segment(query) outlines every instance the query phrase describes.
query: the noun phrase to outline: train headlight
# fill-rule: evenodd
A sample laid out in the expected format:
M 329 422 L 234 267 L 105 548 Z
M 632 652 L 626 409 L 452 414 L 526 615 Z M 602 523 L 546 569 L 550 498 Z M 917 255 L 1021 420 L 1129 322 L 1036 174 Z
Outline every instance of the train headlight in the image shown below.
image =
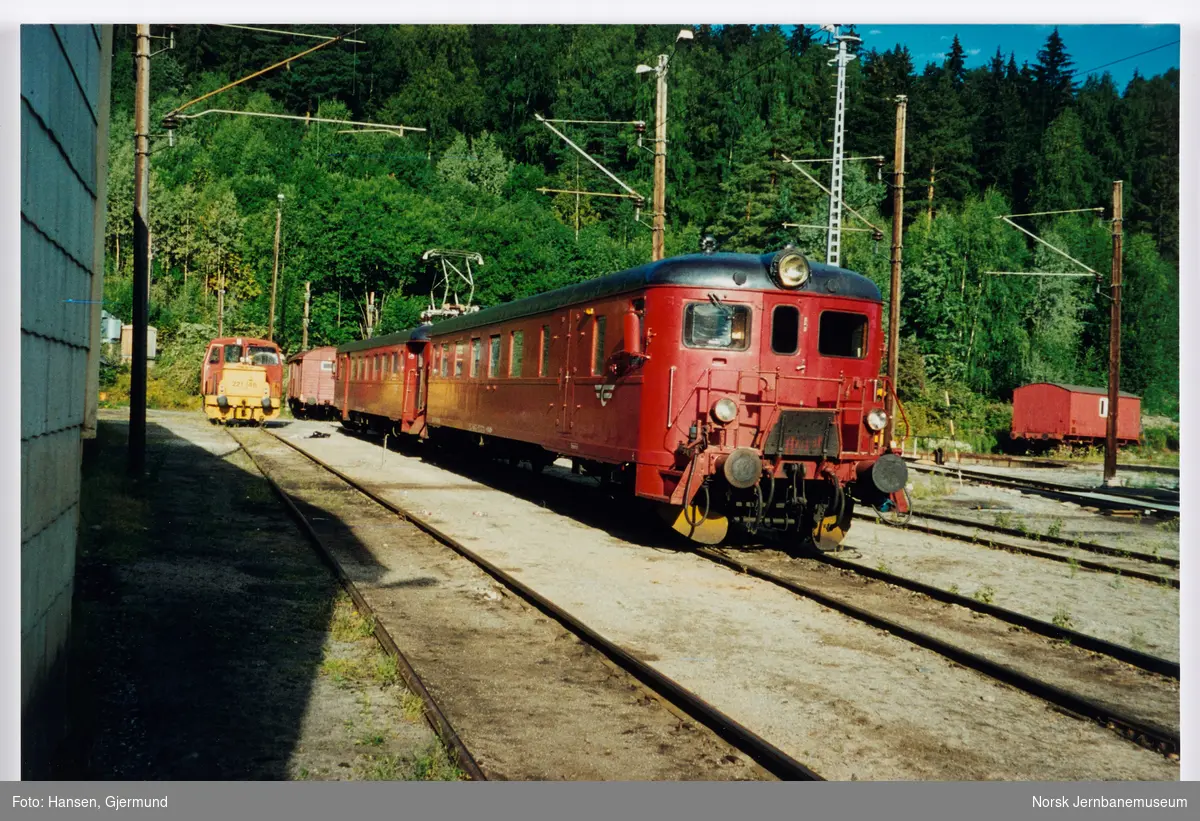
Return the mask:
M 887 426 L 888 418 L 887 413 L 880 409 L 874 409 L 866 416 L 866 422 L 869 428 L 877 432 L 882 430 Z
M 789 246 L 776 254 L 772 260 L 771 269 L 772 275 L 779 286 L 789 289 L 800 288 L 809 278 L 811 269 L 808 261 L 803 254 Z
M 738 412 L 738 405 L 733 399 L 725 397 L 716 401 L 713 405 L 711 411 L 714 418 L 722 424 L 727 424 L 736 419 Z

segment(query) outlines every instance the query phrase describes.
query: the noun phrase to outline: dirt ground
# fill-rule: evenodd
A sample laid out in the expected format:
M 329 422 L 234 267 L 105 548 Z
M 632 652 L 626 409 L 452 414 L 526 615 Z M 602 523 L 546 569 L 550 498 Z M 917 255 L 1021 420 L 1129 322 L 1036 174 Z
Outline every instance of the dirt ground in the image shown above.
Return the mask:
M 479 568 L 267 434 L 251 430 L 234 434 L 259 464 L 294 499 L 418 673 L 485 774 L 492 780 L 758 780 L 768 776 L 746 757 L 697 724 L 670 711 L 627 675 L 607 663 L 599 654 L 503 588 Z M 287 437 L 293 426 L 275 428 Z
M 329 424 L 293 423 L 285 435 L 463 541 L 587 623 L 828 778 L 842 780 L 938 779 L 961 780 L 997 779 L 1062 780 L 1120 779 L 1171 780 L 1178 778 L 1178 766 L 1093 724 L 1067 717 L 1038 700 L 945 661 L 941 657 L 784 591 L 661 544 L 638 542 L 622 515 L 607 511 L 585 521 L 563 515 L 535 492 L 513 495 L 521 479 L 490 482 L 346 435 Z M 331 434 L 326 440 L 306 438 L 317 429 Z
M 983 546 L 857 520 L 845 542 L 847 560 L 888 571 L 982 600 L 1165 658 L 1179 660 L 1180 591 L 1167 585 L 1100 572 L 1045 559 L 1005 552 Z M 1013 527 L 1023 525 L 1031 532 L 1045 533 L 1052 526 L 1068 539 L 1075 536 L 1111 546 L 1168 556 L 1179 556 L 1178 532 L 1148 524 L 1086 512 L 1074 505 L 1028 496 L 1010 489 L 953 484 L 918 475 L 914 477 L 914 509 Z M 980 542 L 987 542 L 988 535 L 981 531 Z
M 960 483 L 953 478 L 909 472 L 914 509 L 968 520 L 1014 528 L 1025 528 L 1028 532 L 1042 534 L 1052 533 L 1067 539 L 1077 539 L 1117 548 L 1177 558 L 1181 555 L 1178 518 L 1148 518 L 1108 515 L 1088 510 L 1074 503 L 1057 501 L 1007 488 Z
M 1177 680 L 1147 672 L 1111 658 L 1056 641 L 959 606 L 947 604 L 810 559 L 791 556 L 776 550 L 728 550 L 724 551 L 741 563 L 788 579 L 1017 670 L 1033 678 L 1075 692 L 1151 724 L 1180 732 L 1180 686 Z
M 77 565 L 75 681 L 76 734 L 61 763 L 61 778 L 106 780 L 455 779 L 458 773 L 396 679 L 395 669 L 345 600 L 333 578 L 245 456 L 223 430 L 211 426 L 198 413 L 148 413 L 147 479 L 136 487 L 124 474 L 127 423 L 119 412 L 102 412 L 96 452 L 85 467 L 81 550 Z

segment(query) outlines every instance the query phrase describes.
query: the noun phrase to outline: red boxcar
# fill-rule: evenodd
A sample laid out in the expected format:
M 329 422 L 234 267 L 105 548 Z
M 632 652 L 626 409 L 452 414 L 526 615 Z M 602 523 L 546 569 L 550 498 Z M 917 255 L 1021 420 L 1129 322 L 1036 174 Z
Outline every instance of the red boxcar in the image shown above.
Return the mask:
M 326 346 L 295 354 L 288 359 L 287 400 L 294 416 L 299 417 L 331 414 L 336 411 L 334 403 L 334 362 L 336 355 L 336 346 Z
M 810 534 L 821 543 L 842 538 L 856 499 L 877 506 L 905 487 L 905 465 L 884 442 L 886 379 L 879 374 L 883 343 L 880 291 L 867 277 L 842 269 L 809 262 L 788 249 L 775 255 L 710 254 L 673 258 L 399 334 L 339 346 L 336 379 L 338 401 L 347 424 L 394 433 L 418 433 L 486 447 L 499 456 L 543 465 L 564 454 L 584 470 L 626 484 L 635 495 L 667 505 L 675 528 L 702 540 L 723 538 L 727 521 Z
M 1043 441 L 1049 443 L 1083 443 L 1104 441 L 1107 435 L 1108 389 L 1043 382 L 1028 385 L 1015 389 L 1013 400 L 1012 435 L 1014 439 Z M 1141 422 L 1140 397 L 1120 391 L 1118 414 L 1118 441 L 1121 445 L 1140 442 Z

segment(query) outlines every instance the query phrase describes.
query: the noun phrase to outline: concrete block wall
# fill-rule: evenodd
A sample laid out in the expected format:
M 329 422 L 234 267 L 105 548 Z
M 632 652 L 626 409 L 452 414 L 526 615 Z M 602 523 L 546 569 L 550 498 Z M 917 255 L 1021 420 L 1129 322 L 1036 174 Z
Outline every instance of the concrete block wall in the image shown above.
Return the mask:
M 92 25 L 26 25 L 21 28 L 21 457 L 21 607 L 23 753 L 25 776 L 45 773 L 46 759 L 65 731 L 63 699 L 78 535 L 83 422 L 86 401 L 94 278 L 101 277 L 103 230 L 97 230 L 104 165 L 99 125 L 108 115 L 104 88 L 110 77 L 111 35 Z

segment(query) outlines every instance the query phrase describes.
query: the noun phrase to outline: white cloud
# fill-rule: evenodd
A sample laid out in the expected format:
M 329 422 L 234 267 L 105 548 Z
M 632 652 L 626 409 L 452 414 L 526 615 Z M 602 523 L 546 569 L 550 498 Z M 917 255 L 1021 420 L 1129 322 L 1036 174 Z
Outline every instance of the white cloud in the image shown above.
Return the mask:
M 945 59 L 948 55 L 944 52 L 938 52 L 931 55 L 939 59 Z
M 882 31 L 878 29 L 873 29 L 869 31 L 868 32 L 869 35 L 878 35 L 882 34 Z
M 943 35 L 939 37 L 939 40 L 942 41 L 950 40 L 951 38 L 948 36 Z
M 981 53 L 981 49 L 977 48 L 967 50 L 967 54 L 971 56 L 975 56 Z

